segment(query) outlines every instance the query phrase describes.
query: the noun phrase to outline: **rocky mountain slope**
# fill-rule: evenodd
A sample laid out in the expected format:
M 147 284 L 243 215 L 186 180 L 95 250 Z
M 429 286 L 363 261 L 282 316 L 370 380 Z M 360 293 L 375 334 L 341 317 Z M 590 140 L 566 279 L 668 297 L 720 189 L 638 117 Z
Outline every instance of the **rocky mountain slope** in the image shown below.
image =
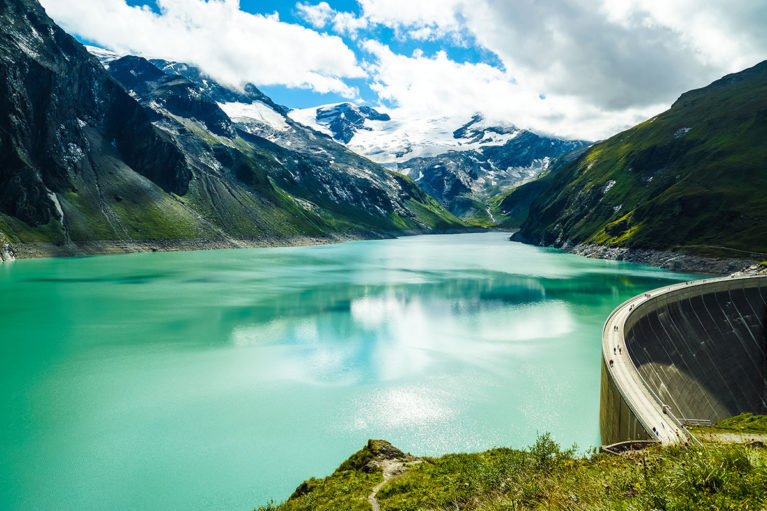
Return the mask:
M 246 86 L 244 92 L 229 90 L 204 75 L 194 66 L 163 61 L 153 61 L 163 64 L 163 72 L 151 62 L 139 57 L 125 56 L 109 63 L 109 72 L 149 111 L 161 119 L 158 124 L 166 126 L 168 130 L 178 130 L 178 120 L 200 124 L 208 132 L 202 136 L 213 144 L 227 145 L 234 142 L 238 149 L 254 157 L 274 156 L 276 160 L 265 159 L 260 163 L 274 183 L 321 216 L 377 229 L 409 229 L 437 225 L 447 227 L 461 225 L 407 178 L 387 170 L 359 156 L 325 136 L 295 122 L 284 115 L 285 109 L 276 105 L 252 85 Z M 180 69 L 185 75 L 168 74 Z
M 296 236 L 324 236 L 335 233 L 363 236 L 399 230 L 457 226 L 461 224 L 405 177 L 389 172 L 311 130 L 300 127 L 302 144 L 289 149 L 242 128 L 219 103 L 192 79 L 164 71 L 148 61 L 134 57 L 112 58 L 108 72 L 80 43 L 57 27 L 35 0 L 0 0 L 0 244 L 6 257 L 14 250 L 20 255 L 34 243 L 40 255 L 83 252 L 91 241 L 108 242 L 131 249 L 125 242 L 140 240 L 221 240 L 235 246 L 235 240 L 280 239 Z M 289 121 L 270 100 L 249 89 L 230 94 L 228 105 L 264 105 L 287 125 Z M 315 147 L 311 138 L 323 139 Z
M 726 76 L 706 87 L 683 94 L 668 111 L 590 148 L 555 174 L 530 207 L 529 216 L 515 238 L 537 244 L 559 246 L 585 243 L 605 246 L 651 249 L 675 249 L 702 255 L 758 257 L 767 251 L 767 238 L 764 234 L 767 221 L 767 143 L 767 65 L 767 60 L 747 70 Z
M 587 142 L 566 140 L 541 135 L 509 125 L 495 125 L 488 122 L 478 113 L 462 125 L 449 118 L 401 121 L 370 108 L 344 103 L 322 107 L 290 111 L 289 117 L 328 135 L 360 154 L 411 177 L 426 191 L 454 214 L 493 223 L 495 219 L 487 207 L 489 199 L 509 189 L 536 178 L 546 169 L 552 159 L 564 153 L 584 146 Z
M 586 142 L 564 140 L 542 136 L 526 130 L 517 130 L 512 132 L 514 136 L 501 145 L 488 144 L 474 150 L 464 151 L 452 151 L 428 158 L 414 158 L 403 163 L 399 170 L 413 178 L 420 187 L 457 216 L 480 218 L 495 224 L 497 220 L 487 202 L 499 194 L 535 179 L 547 170 L 554 158 L 584 146 Z M 482 130 L 478 133 L 466 130 L 472 123 L 455 132 L 462 138 L 473 137 L 480 140 L 486 137 L 487 130 Z

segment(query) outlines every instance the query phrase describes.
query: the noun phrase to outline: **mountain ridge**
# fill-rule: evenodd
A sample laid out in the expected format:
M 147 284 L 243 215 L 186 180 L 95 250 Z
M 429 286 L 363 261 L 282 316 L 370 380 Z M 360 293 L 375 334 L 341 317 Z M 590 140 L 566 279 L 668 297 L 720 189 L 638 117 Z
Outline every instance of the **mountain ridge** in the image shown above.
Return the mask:
M 767 202 L 760 191 L 767 188 L 767 73 L 767 60 L 746 70 L 728 75 L 704 87 L 684 93 L 667 111 L 593 146 L 559 172 L 531 205 L 528 218 L 514 238 L 531 243 L 559 247 L 586 244 L 632 249 L 677 250 L 700 255 L 752 254 L 756 258 L 767 253 L 767 242 L 763 234 L 767 219 Z

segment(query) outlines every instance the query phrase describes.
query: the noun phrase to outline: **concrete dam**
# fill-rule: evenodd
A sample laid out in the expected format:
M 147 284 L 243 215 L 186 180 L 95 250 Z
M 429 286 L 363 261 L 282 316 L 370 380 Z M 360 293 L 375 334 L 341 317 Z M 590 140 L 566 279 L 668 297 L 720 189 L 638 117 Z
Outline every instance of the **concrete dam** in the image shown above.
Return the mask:
M 687 434 L 680 424 L 701 421 L 715 421 L 745 412 L 767 414 L 767 277 L 728 277 L 683 283 L 658 289 L 630 299 L 614 310 L 605 323 L 602 338 L 602 366 L 600 412 L 601 439 L 603 444 L 632 440 L 657 440 L 666 444 L 686 440 Z

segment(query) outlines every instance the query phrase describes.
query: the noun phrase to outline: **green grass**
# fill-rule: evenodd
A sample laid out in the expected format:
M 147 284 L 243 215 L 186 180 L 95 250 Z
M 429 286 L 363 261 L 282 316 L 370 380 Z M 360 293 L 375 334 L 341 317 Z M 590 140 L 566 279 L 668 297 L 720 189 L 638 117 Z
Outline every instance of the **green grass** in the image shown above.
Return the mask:
M 652 446 L 641 452 L 621 456 L 593 453 L 577 457 L 573 449 L 562 449 L 545 433 L 527 451 L 499 448 L 479 453 L 446 455 L 438 458 L 425 458 L 402 475 L 387 482 L 377 495 L 382 510 L 403 511 L 426 509 L 443 510 L 581 509 L 588 510 L 621 510 L 763 509 L 767 502 L 767 448 L 738 445 L 708 445 L 702 448 L 681 446 Z M 370 509 L 364 498 L 381 479 L 380 472 L 366 473 L 362 470 L 364 460 L 355 460 L 361 453 L 357 453 L 328 478 L 305 482 L 303 493 L 280 505 L 270 505 L 258 509 L 303 510 Z
M 17 243 L 24 243 L 45 242 L 64 243 L 64 233 L 60 223 L 56 220 L 52 220 L 48 223 L 40 226 L 33 227 L 20 220 L 10 216 L 0 213 L 0 243 L 6 240 L 12 244 Z
M 756 432 L 767 433 L 767 415 L 756 415 L 749 413 L 744 413 L 739 415 L 718 421 L 714 426 L 716 429 L 728 430 L 740 432 Z
M 372 488 L 382 480 L 382 475 L 380 471 L 369 473 L 358 470 L 336 471 L 333 475 L 321 480 L 311 479 L 304 482 L 296 491 L 296 497 L 280 505 L 269 504 L 259 507 L 259 511 L 269 511 L 273 510 L 288 511 L 341 510 L 350 511 L 369 511 L 370 507 L 367 498 Z
M 767 66 L 766 62 L 737 74 L 737 79 L 724 81 L 683 95 L 668 111 L 594 146 L 558 172 L 530 208 L 530 215 L 521 230 L 527 237 L 552 243 L 556 239 L 630 247 L 663 249 L 676 248 L 703 255 L 728 253 L 741 258 L 745 252 L 767 253 L 767 238 L 763 234 L 767 219 L 767 196 L 760 191 L 767 189 L 767 119 L 762 113 L 767 109 Z M 680 128 L 691 128 L 680 136 Z

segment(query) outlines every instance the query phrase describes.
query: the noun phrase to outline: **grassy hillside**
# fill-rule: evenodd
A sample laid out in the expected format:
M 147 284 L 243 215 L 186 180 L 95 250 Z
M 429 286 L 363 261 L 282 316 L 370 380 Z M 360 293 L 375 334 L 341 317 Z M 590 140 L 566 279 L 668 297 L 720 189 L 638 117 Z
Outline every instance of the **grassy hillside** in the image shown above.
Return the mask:
M 767 253 L 767 238 L 764 234 L 767 223 L 767 122 L 767 64 L 767 60 L 752 68 L 725 77 L 704 88 L 684 93 L 668 111 L 592 147 L 576 160 L 561 169 L 532 205 L 519 237 L 528 242 L 557 246 L 568 241 L 641 248 L 678 249 L 705 255 L 748 255 L 752 252 Z
M 494 199 L 490 201 L 490 209 L 498 222 L 498 226 L 513 228 L 520 227 L 528 217 L 529 208 L 534 200 L 546 189 L 550 181 L 545 176 L 514 188 Z
M 558 509 L 615 510 L 763 509 L 767 502 L 767 450 L 762 446 L 714 445 L 698 448 L 683 445 L 668 447 L 652 446 L 643 451 L 625 455 L 595 454 L 585 457 L 576 456 L 572 449 L 562 450 L 546 433 L 527 450 L 499 448 L 475 454 L 451 454 L 436 458 L 415 458 L 401 453 L 384 442 L 373 441 L 346 461 L 330 476 L 320 480 L 312 479 L 302 484 L 288 501 L 280 505 L 268 504 L 258 510 L 302 511 L 307 510 L 371 510 L 369 499 L 376 486 L 386 480 L 375 494 L 376 501 L 384 511 L 433 509 L 456 510 Z M 401 471 L 391 471 L 392 463 L 400 463 Z

